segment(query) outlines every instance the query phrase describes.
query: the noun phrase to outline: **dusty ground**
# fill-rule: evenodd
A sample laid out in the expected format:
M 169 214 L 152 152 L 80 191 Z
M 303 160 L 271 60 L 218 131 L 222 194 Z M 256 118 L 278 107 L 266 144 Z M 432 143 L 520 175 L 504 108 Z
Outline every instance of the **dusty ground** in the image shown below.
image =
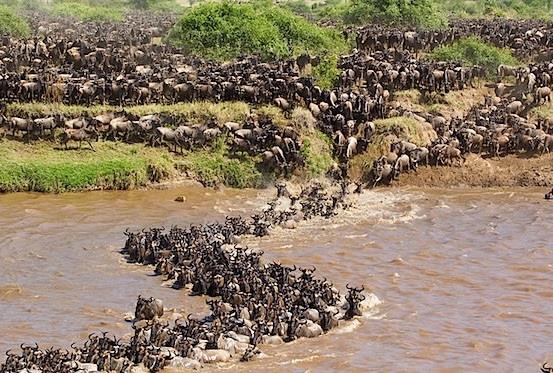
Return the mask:
M 428 112 L 432 114 L 444 116 L 448 120 L 454 117 L 463 117 L 471 107 L 477 104 L 483 103 L 485 96 L 494 94 L 490 84 L 479 83 L 475 84 L 475 88 L 467 88 L 463 90 L 456 91 L 452 91 L 446 94 L 439 95 L 435 94 L 424 99 L 419 91 L 415 90 L 411 90 L 401 91 L 394 94 L 393 101 L 404 108 L 416 112 Z
M 399 180 L 394 183 L 395 186 L 444 187 L 547 187 L 553 187 L 553 154 L 548 154 L 541 156 L 531 156 L 522 153 L 499 158 L 493 158 L 483 159 L 476 155 L 470 155 L 462 167 L 420 167 L 417 172 L 412 172 L 408 174 L 402 174 Z

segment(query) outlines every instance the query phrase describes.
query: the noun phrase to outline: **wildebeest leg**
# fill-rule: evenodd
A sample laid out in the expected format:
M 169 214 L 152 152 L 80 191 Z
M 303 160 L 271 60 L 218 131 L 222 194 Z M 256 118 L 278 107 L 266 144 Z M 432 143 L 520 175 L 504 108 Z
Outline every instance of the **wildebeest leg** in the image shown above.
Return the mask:
M 90 141 L 88 140 L 86 140 L 91 149 L 91 150 L 95 152 L 95 150 Z

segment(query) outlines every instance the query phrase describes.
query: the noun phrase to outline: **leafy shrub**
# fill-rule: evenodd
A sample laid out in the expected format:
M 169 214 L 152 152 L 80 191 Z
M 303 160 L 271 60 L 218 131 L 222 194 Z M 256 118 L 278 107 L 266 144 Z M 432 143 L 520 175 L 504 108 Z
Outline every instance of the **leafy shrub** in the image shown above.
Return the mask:
M 284 58 L 294 56 L 304 52 L 313 54 L 324 53 L 332 53 L 337 54 L 345 49 L 345 44 L 338 32 L 334 30 L 322 28 L 312 24 L 303 18 L 295 15 L 289 10 L 272 5 L 266 2 L 260 2 L 244 4 L 238 4 L 225 1 L 220 3 L 204 3 L 193 8 L 184 15 L 171 31 L 168 38 L 169 42 L 181 47 L 191 53 L 219 60 L 236 58 L 243 54 L 256 54 L 265 59 Z
M 472 66 L 477 65 L 485 68 L 487 72 L 493 74 L 497 69 L 500 64 L 513 65 L 518 65 L 519 61 L 514 57 L 508 49 L 496 47 L 485 42 L 479 38 L 474 36 L 470 36 L 459 40 L 449 45 L 445 45 L 437 48 L 432 51 L 429 56 L 432 60 L 449 61 L 456 61 L 468 66 Z
M 315 66 L 312 71 L 312 76 L 316 79 L 317 85 L 324 89 L 331 89 L 336 81 L 339 75 L 340 71 L 337 66 L 338 62 L 338 56 L 330 54 L 332 55 L 322 56 L 319 65 Z
M 380 22 L 393 25 L 398 25 L 421 26 L 429 28 L 440 28 L 447 24 L 446 18 L 440 13 L 438 8 L 433 0 L 419 0 L 415 1 L 395 0 L 352 0 L 349 9 L 346 11 L 345 18 L 346 23 L 354 23 L 352 24 L 366 23 L 367 21 Z
M 31 30 L 29 25 L 24 19 L 17 15 L 10 9 L 6 6 L 0 5 L 0 35 L 10 35 L 16 37 L 25 37 L 29 35 Z

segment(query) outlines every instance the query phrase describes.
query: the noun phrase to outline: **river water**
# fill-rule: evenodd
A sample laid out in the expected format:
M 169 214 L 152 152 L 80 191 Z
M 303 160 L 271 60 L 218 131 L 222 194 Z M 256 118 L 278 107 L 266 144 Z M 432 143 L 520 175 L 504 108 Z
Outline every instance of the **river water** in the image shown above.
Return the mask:
M 303 223 L 295 230 L 275 230 L 270 237 L 246 240 L 249 245 L 263 247 L 267 260 L 279 260 L 286 264 L 315 265 L 319 274 L 331 280 L 342 290 L 347 283 L 365 286 L 383 301 L 375 315 L 356 321 L 314 340 L 302 340 L 282 346 L 261 348 L 269 357 L 254 362 L 210 367 L 205 370 L 275 371 L 444 372 L 470 371 L 537 372 L 541 363 L 553 360 L 553 203 L 543 202 L 543 191 L 533 190 L 486 191 L 398 189 L 388 189 L 374 192 L 366 192 L 356 200 L 353 208 L 330 220 L 315 220 Z M 205 309 L 205 300 L 163 287 L 159 278 L 151 276 L 151 269 L 125 263 L 118 251 L 124 240 L 124 228 L 208 222 L 229 215 L 248 214 L 260 207 L 272 191 L 208 191 L 198 187 L 159 191 L 103 192 L 58 195 L 18 194 L 0 196 L 0 353 L 23 342 L 37 342 L 44 347 L 52 345 L 65 347 L 72 341 L 82 341 L 89 333 L 104 330 L 123 335 L 131 330 L 122 315 L 132 310 L 138 294 L 162 298 L 166 306 L 189 312 Z M 173 202 L 175 195 L 186 195 L 185 204 Z

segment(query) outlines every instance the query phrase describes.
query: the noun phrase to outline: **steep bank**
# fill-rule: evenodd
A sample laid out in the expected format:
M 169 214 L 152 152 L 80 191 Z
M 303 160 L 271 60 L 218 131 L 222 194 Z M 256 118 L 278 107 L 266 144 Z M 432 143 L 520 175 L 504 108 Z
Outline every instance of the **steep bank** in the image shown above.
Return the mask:
M 393 184 L 397 186 L 438 187 L 477 187 L 481 188 L 498 187 L 553 187 L 553 154 L 537 155 L 522 154 L 514 154 L 499 158 L 490 158 L 484 159 L 476 155 L 469 155 L 462 167 L 420 167 L 417 172 L 405 173 Z

